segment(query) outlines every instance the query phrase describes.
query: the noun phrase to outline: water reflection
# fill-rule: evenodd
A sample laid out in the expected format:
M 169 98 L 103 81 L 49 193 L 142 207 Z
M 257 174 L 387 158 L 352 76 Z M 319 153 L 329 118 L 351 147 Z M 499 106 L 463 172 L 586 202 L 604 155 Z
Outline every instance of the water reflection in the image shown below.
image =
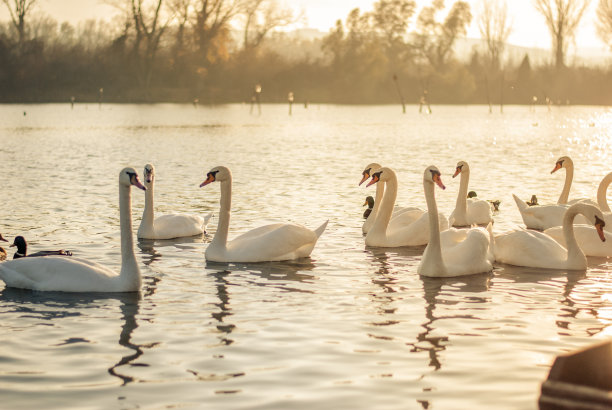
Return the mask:
M 412 352 L 427 352 L 429 356 L 429 361 L 428 365 L 437 371 L 443 366 L 439 358 L 439 352 L 445 350 L 449 339 L 449 336 L 432 336 L 436 329 L 435 322 L 439 320 L 472 318 L 472 315 L 459 314 L 439 316 L 441 315 L 435 315 L 437 304 L 451 305 L 459 303 L 463 301 L 451 300 L 441 297 L 443 288 L 451 288 L 452 290 L 449 295 L 456 296 L 462 293 L 466 293 L 473 294 L 486 292 L 489 288 L 492 274 L 486 273 L 454 278 L 439 278 L 421 277 L 423 284 L 425 307 L 425 320 L 421 325 L 423 331 L 418 334 L 415 343 L 406 343 L 412 346 Z M 488 299 L 487 297 L 466 296 L 464 300 L 466 300 L 470 303 L 486 303 Z
M 137 244 L 138 247 L 141 251 L 143 263 L 148 266 L 162 257 L 162 254 L 155 249 L 170 246 L 175 246 L 180 247 L 180 245 L 187 244 L 200 243 L 204 242 L 206 238 L 205 234 L 193 236 L 170 239 L 145 239 L 139 238 Z
M 138 326 L 136 318 L 139 312 L 139 305 L 140 299 L 138 294 L 126 294 L 121 297 L 121 308 L 123 323 L 119 339 L 119 344 L 129 349 L 134 352 L 124 356 L 116 363 L 108 369 L 108 373 L 122 380 L 122 386 L 126 385 L 131 382 L 135 381 L 134 377 L 124 374 L 119 371 L 122 366 L 128 365 L 132 367 L 141 366 L 148 366 L 148 364 L 134 362 L 144 353 L 143 349 L 149 349 L 158 345 L 158 342 L 143 344 L 136 344 L 131 341 L 133 332 Z

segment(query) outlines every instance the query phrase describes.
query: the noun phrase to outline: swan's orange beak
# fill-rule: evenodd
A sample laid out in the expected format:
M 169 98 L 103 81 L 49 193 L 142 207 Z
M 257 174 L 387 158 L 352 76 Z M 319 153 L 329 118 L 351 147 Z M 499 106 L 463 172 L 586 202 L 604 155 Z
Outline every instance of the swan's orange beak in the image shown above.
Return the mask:
M 453 178 L 454 178 L 461 173 L 461 168 L 459 167 L 457 167 L 455 172 L 452 177 Z
M 143 186 L 138 177 L 139 176 L 135 174 L 131 176 L 130 181 L 131 185 L 132 185 L 145 191 L 146 191 L 146 187 L 144 186 Z
M 207 179 L 199 185 L 199 187 L 203 187 L 215 181 L 215 178 L 213 174 L 208 174 L 207 177 Z
M 378 174 L 374 174 L 372 177 L 372 180 L 365 186 L 368 187 L 378 182 L 379 180 L 380 179 Z
M 562 164 L 561 162 L 557 162 L 555 165 L 554 169 L 551 172 L 551 174 L 562 168 Z
M 445 189 L 445 187 L 443 183 L 442 184 L 441 176 L 437 174 L 434 174 L 433 176 L 433 180 L 441 189 Z
M 363 174 L 363 176 L 360 182 L 359 181 L 359 186 L 364 182 L 370 177 L 370 174 L 369 173 L 364 171 Z
M 605 225 L 605 222 L 596 216 L 595 219 L 596 219 L 595 226 L 597 232 L 602 242 L 605 242 L 606 239 L 605 238 L 604 230 L 603 229 Z

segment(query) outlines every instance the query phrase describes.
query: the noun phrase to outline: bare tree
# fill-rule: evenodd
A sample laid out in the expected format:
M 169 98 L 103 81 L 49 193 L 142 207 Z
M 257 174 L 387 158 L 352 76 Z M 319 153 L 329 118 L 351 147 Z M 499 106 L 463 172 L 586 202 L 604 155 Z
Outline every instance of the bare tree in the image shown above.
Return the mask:
M 173 56 L 175 63 L 184 51 L 185 33 L 187 23 L 193 11 L 192 2 L 191 0 L 169 0 L 168 7 L 174 17 L 176 24 L 175 42 L 173 48 Z
M 206 63 L 213 61 L 222 53 L 223 46 L 223 42 L 227 39 L 229 30 L 229 23 L 233 18 L 244 10 L 245 5 L 248 0 L 195 0 L 194 6 L 195 10 L 195 17 L 193 22 L 193 26 L 196 44 L 201 58 Z
M 251 0 L 245 5 L 244 12 L 245 21 L 243 32 L 243 49 L 253 49 L 259 46 L 267 34 L 275 28 L 287 26 L 295 22 L 296 18 L 290 8 L 281 8 L 275 0 Z
M 601 39 L 607 44 L 610 49 L 612 49 L 612 0 L 600 0 L 597 7 L 596 12 L 596 24 L 597 32 Z
M 6 6 L 9 12 L 13 25 L 17 31 L 18 35 L 18 41 L 21 45 L 25 39 L 26 17 L 30 11 L 37 1 L 38 0 L 1 0 Z
M 505 0 L 481 0 L 481 8 L 478 19 L 478 24 L 481 36 L 486 43 L 491 67 L 500 67 L 500 60 L 502 55 L 508 38 L 512 30 L 512 25 L 508 18 L 507 8 L 507 4 Z
M 436 69 L 442 68 L 451 54 L 453 46 L 457 38 L 461 35 L 465 35 L 472 17 L 469 4 L 465 1 L 456 1 L 451 8 L 443 22 L 437 21 L 437 14 L 445 8 L 443 0 L 433 0 L 432 5 L 422 9 L 417 18 L 417 36 L 415 42 L 415 46 L 419 53 Z
M 552 38 L 553 51 L 555 55 L 555 64 L 557 68 L 561 68 L 565 66 L 565 58 L 569 43 L 574 39 L 578 25 L 586 9 L 589 4 L 589 0 L 534 0 L 536 10 L 544 16 L 547 26 Z

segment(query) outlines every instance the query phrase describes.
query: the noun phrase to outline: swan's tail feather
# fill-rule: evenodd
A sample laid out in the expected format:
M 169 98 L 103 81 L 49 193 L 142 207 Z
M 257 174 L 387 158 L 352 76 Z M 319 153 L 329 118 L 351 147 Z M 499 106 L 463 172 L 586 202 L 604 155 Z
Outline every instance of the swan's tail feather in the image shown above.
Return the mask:
M 329 220 L 327 220 L 319 227 L 314 231 L 317 237 L 318 238 L 319 238 L 326 228 L 327 224 L 328 224 Z
M 526 211 L 529 207 L 528 206 L 524 201 L 519 198 L 514 194 L 512 194 L 515 202 L 520 211 L 522 212 Z

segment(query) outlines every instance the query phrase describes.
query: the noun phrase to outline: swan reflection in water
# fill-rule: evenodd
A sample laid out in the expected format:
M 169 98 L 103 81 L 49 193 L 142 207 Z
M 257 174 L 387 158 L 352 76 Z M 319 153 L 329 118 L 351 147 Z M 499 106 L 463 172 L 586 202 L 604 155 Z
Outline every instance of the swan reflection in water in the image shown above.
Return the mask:
M 310 292 L 310 291 L 287 285 L 292 282 L 308 282 L 313 280 L 314 276 L 302 272 L 312 270 L 316 266 L 308 257 L 296 260 L 281 262 L 241 263 L 225 263 L 206 261 L 206 268 L 215 279 L 216 293 L 219 302 L 214 305 L 219 309 L 211 315 L 217 322 L 216 326 L 220 333 L 220 344 L 229 345 L 235 341 L 229 337 L 235 326 L 230 321 L 232 315 L 230 286 L 237 283 L 231 283 L 232 273 L 244 272 L 254 276 L 265 280 L 249 281 L 248 285 L 265 286 L 270 286 L 290 292 Z
M 114 309 L 116 303 L 119 303 L 123 321 L 119 338 L 119 345 L 131 349 L 131 353 L 123 357 L 108 369 L 108 373 L 122 380 L 122 386 L 136 380 L 131 376 L 125 375 L 118 371 L 120 367 L 127 365 L 134 366 L 142 366 L 133 362 L 143 355 L 145 349 L 155 347 L 159 343 L 135 344 L 131 342 L 133 332 L 138 326 L 136 319 L 139 309 L 139 304 L 142 298 L 150 296 L 155 293 L 159 278 L 145 278 L 146 283 L 141 293 L 132 292 L 116 293 L 79 293 L 57 292 L 41 292 L 7 287 L 0 291 L 0 303 L 9 308 L 4 311 L 18 313 L 20 326 L 38 326 L 42 320 L 51 322 L 69 317 L 87 316 L 88 310 L 96 312 L 103 310 Z M 84 337 L 72 337 L 55 346 L 59 346 L 75 343 L 93 343 L 84 334 Z M 27 322 L 22 318 L 28 318 Z
M 148 266 L 159 259 L 164 255 L 157 250 L 160 248 L 172 246 L 180 248 L 186 248 L 190 247 L 189 244 L 197 244 L 204 243 L 207 237 L 205 233 L 200 235 L 198 235 L 187 237 L 183 237 L 171 239 L 148 239 L 138 238 L 137 245 L 141 252 L 143 263 Z

